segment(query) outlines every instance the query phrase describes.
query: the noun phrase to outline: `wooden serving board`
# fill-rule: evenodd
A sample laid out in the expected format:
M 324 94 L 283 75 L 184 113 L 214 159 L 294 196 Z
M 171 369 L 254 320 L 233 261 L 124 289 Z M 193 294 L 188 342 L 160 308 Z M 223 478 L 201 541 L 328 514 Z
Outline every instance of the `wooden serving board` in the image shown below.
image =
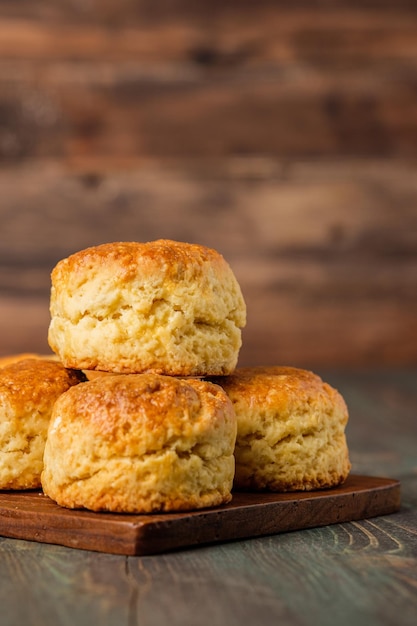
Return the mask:
M 39 491 L 16 492 L 0 491 L 0 536 L 61 545 L 74 548 L 126 555 L 144 555 L 160 553 L 182 548 L 268 535 L 385 515 L 398 511 L 400 507 L 400 483 L 396 480 L 385 478 L 351 475 L 342 486 L 326 490 L 285 494 L 234 492 L 232 503 L 219 507 L 183 513 L 137 514 L 96 513 L 85 510 L 71 510 L 60 507 Z

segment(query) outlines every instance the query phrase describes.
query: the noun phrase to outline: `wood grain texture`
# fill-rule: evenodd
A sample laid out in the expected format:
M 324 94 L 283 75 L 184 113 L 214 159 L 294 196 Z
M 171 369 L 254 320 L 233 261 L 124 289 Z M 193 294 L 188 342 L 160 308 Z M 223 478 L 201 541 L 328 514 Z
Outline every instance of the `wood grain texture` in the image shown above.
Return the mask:
M 2 119 L 0 131 L 0 155 L 5 161 L 49 157 L 78 159 L 97 157 L 112 159 L 225 156 L 259 154 L 286 158 L 336 156 L 416 156 L 417 127 L 414 88 L 417 69 L 417 13 L 414 6 L 396 4 L 395 12 L 385 1 L 362 7 L 343 1 L 332 7 L 328 3 L 284 5 L 268 2 L 239 4 L 205 3 L 197 10 L 189 3 L 156 4 L 106 2 L 106 10 L 96 4 L 78 11 L 75 2 L 54 10 L 44 2 L 34 11 L 25 3 L 14 10 L 8 3 L 0 8 L 0 104 Z
M 415 575 L 410 559 L 412 534 L 406 532 L 400 535 L 384 519 L 372 523 L 364 522 L 308 531 L 260 540 L 254 540 L 242 546 L 232 544 L 215 551 L 207 549 L 197 559 L 195 554 L 173 555 L 163 562 L 151 560 L 131 564 L 131 570 L 140 587 L 151 579 L 152 584 L 145 597 L 140 596 L 137 615 L 142 611 L 155 611 L 160 620 L 167 614 L 175 625 L 182 623 L 164 592 L 164 580 L 160 580 L 163 566 L 170 566 L 166 576 L 187 608 L 183 616 L 193 621 L 192 610 L 195 615 L 195 624 L 202 625 L 212 623 L 237 625 L 246 622 L 252 624 L 270 624 L 280 620 L 289 624 L 334 624 L 336 619 L 342 626 L 357 622 L 362 625 L 395 624 L 411 626 L 415 619 Z M 206 591 L 215 588 L 216 601 L 211 603 Z
M 248 301 L 248 320 L 241 363 L 292 363 L 298 365 L 416 364 L 417 360 L 416 298 L 417 262 L 416 188 L 417 128 L 417 11 L 415 2 L 326 0 L 252 3 L 130 0 L 50 3 L 6 0 L 0 3 L 0 315 L 7 331 L 0 353 L 45 348 L 49 273 L 56 260 L 88 245 L 116 239 L 153 239 L 163 236 L 204 243 L 221 250 L 235 270 Z M 23 331 L 12 337 L 13 315 Z M 27 320 L 21 312 L 29 307 L 34 311 Z
M 3 61 L 0 75 L 2 122 L 0 138 L 0 157 L 7 162 L 44 158 L 68 159 L 76 163 L 88 159 L 105 159 L 111 163 L 135 159 L 200 158 L 220 158 L 258 154 L 281 158 L 365 157 L 386 156 L 415 158 L 417 129 L 413 78 L 417 68 L 405 67 L 402 73 L 386 64 L 383 69 L 325 69 L 301 63 L 287 71 L 277 67 L 215 69 L 212 73 L 188 63 L 185 67 L 159 62 L 108 62 L 101 60 L 65 63 L 37 67 L 25 62 Z
M 412 163 L 392 164 L 384 160 L 325 163 L 296 162 L 291 165 L 265 159 L 235 160 L 224 163 L 149 165 L 114 171 L 102 167 L 73 169 L 48 163 L 0 170 L 0 185 L 8 206 L 3 203 L 0 242 L 0 315 L 2 331 L 0 354 L 45 349 L 49 312 L 50 271 L 57 261 L 76 250 L 105 241 L 130 239 L 151 240 L 161 237 L 198 242 L 218 249 L 231 265 L 241 285 L 248 309 L 248 323 L 243 335 L 241 364 L 288 363 L 303 365 L 412 364 L 417 358 L 417 293 L 415 288 L 417 272 L 417 181 Z
M 231 504 L 198 511 L 149 515 L 127 515 L 71 510 L 61 508 L 40 492 L 15 493 L 11 492 L 0 492 L 0 534 L 9 537 L 63 545 L 73 548 L 118 554 L 133 555 L 157 554 L 183 548 L 230 541 L 380 516 L 397 512 L 400 507 L 400 483 L 391 479 L 351 475 L 344 484 L 331 490 L 285 494 L 236 492 Z

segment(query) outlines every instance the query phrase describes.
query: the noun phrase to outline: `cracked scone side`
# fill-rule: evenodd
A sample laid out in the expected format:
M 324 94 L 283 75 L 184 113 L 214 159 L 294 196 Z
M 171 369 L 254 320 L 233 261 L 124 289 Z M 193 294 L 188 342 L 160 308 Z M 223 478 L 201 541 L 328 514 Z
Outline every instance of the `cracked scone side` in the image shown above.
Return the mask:
M 85 508 L 97 511 L 132 512 L 179 511 L 218 505 L 230 501 L 234 472 L 234 447 L 236 436 L 236 417 L 230 400 L 220 386 L 194 379 L 185 380 L 154 374 L 133 374 L 101 377 L 86 383 L 79 389 L 70 390 L 57 401 L 49 429 L 45 453 L 42 481 L 44 492 L 59 504 L 69 508 Z
M 178 376 L 217 374 L 228 374 L 235 368 L 241 344 L 241 330 L 246 324 L 246 306 L 238 283 L 229 265 L 218 251 L 199 245 L 165 240 L 150 242 L 116 242 L 92 247 L 78 252 L 59 262 L 52 272 L 51 298 L 50 303 L 51 319 L 48 336 L 50 347 L 68 367 L 89 370 L 99 370 L 120 373 L 136 373 L 149 372 Z
M 293 367 L 270 366 L 238 368 L 233 375 L 213 380 L 223 387 L 233 403 L 237 418 L 237 436 L 235 452 L 236 470 L 234 486 L 238 489 L 281 491 L 305 491 L 336 486 L 344 482 L 350 472 L 350 464 L 345 429 L 348 419 L 347 407 L 342 395 L 313 372 Z

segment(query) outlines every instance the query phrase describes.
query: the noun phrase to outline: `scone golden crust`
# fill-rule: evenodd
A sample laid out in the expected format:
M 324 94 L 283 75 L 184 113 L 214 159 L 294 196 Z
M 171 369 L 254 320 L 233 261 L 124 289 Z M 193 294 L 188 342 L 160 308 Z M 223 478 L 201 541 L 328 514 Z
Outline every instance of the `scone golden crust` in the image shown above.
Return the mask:
M 53 406 L 58 397 L 72 386 L 85 379 L 79 372 L 65 369 L 60 363 L 44 359 L 30 358 L 15 362 L 0 369 L 0 489 L 31 489 L 41 487 L 40 478 L 43 465 L 43 455 L 47 431 Z
M 234 447 L 236 435 L 236 417 L 227 394 L 218 386 L 196 379 L 183 380 L 156 374 L 132 374 L 100 377 L 71 389 L 56 401 L 50 425 L 45 450 L 42 483 L 45 494 L 62 506 L 100 511 L 140 513 L 187 510 L 218 505 L 230 501 L 234 472 Z
M 213 380 L 222 385 L 234 405 L 238 426 L 235 452 L 236 468 L 234 485 L 237 489 L 281 491 L 311 490 L 335 486 L 344 482 L 350 471 L 350 465 L 345 430 L 348 419 L 348 411 L 344 400 L 340 393 L 312 372 L 292 367 L 273 367 L 238 368 L 233 375 Z
M 167 240 L 158 240 L 150 243 L 120 242 L 104 244 L 80 251 L 60 261 L 51 272 L 51 284 L 49 345 L 67 367 L 86 370 L 100 370 L 118 373 L 139 373 L 148 372 L 179 376 L 221 375 L 231 373 L 236 365 L 241 344 L 241 328 L 246 324 L 246 308 L 240 287 L 230 267 L 221 254 L 204 246 Z

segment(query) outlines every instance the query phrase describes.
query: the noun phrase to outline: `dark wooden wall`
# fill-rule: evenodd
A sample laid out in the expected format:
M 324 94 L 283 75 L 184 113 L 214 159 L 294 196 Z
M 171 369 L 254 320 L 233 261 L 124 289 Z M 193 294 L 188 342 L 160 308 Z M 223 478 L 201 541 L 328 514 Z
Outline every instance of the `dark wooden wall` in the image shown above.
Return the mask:
M 46 350 L 50 269 L 62 257 L 84 247 L 111 240 L 148 240 L 164 237 L 207 244 L 223 253 L 239 278 L 249 311 L 240 363 L 282 363 L 313 367 L 417 364 L 417 1 L 395 0 L 194 1 L 188 0 L 61 0 L 0 0 L 0 324 L 5 331 L 0 352 Z

